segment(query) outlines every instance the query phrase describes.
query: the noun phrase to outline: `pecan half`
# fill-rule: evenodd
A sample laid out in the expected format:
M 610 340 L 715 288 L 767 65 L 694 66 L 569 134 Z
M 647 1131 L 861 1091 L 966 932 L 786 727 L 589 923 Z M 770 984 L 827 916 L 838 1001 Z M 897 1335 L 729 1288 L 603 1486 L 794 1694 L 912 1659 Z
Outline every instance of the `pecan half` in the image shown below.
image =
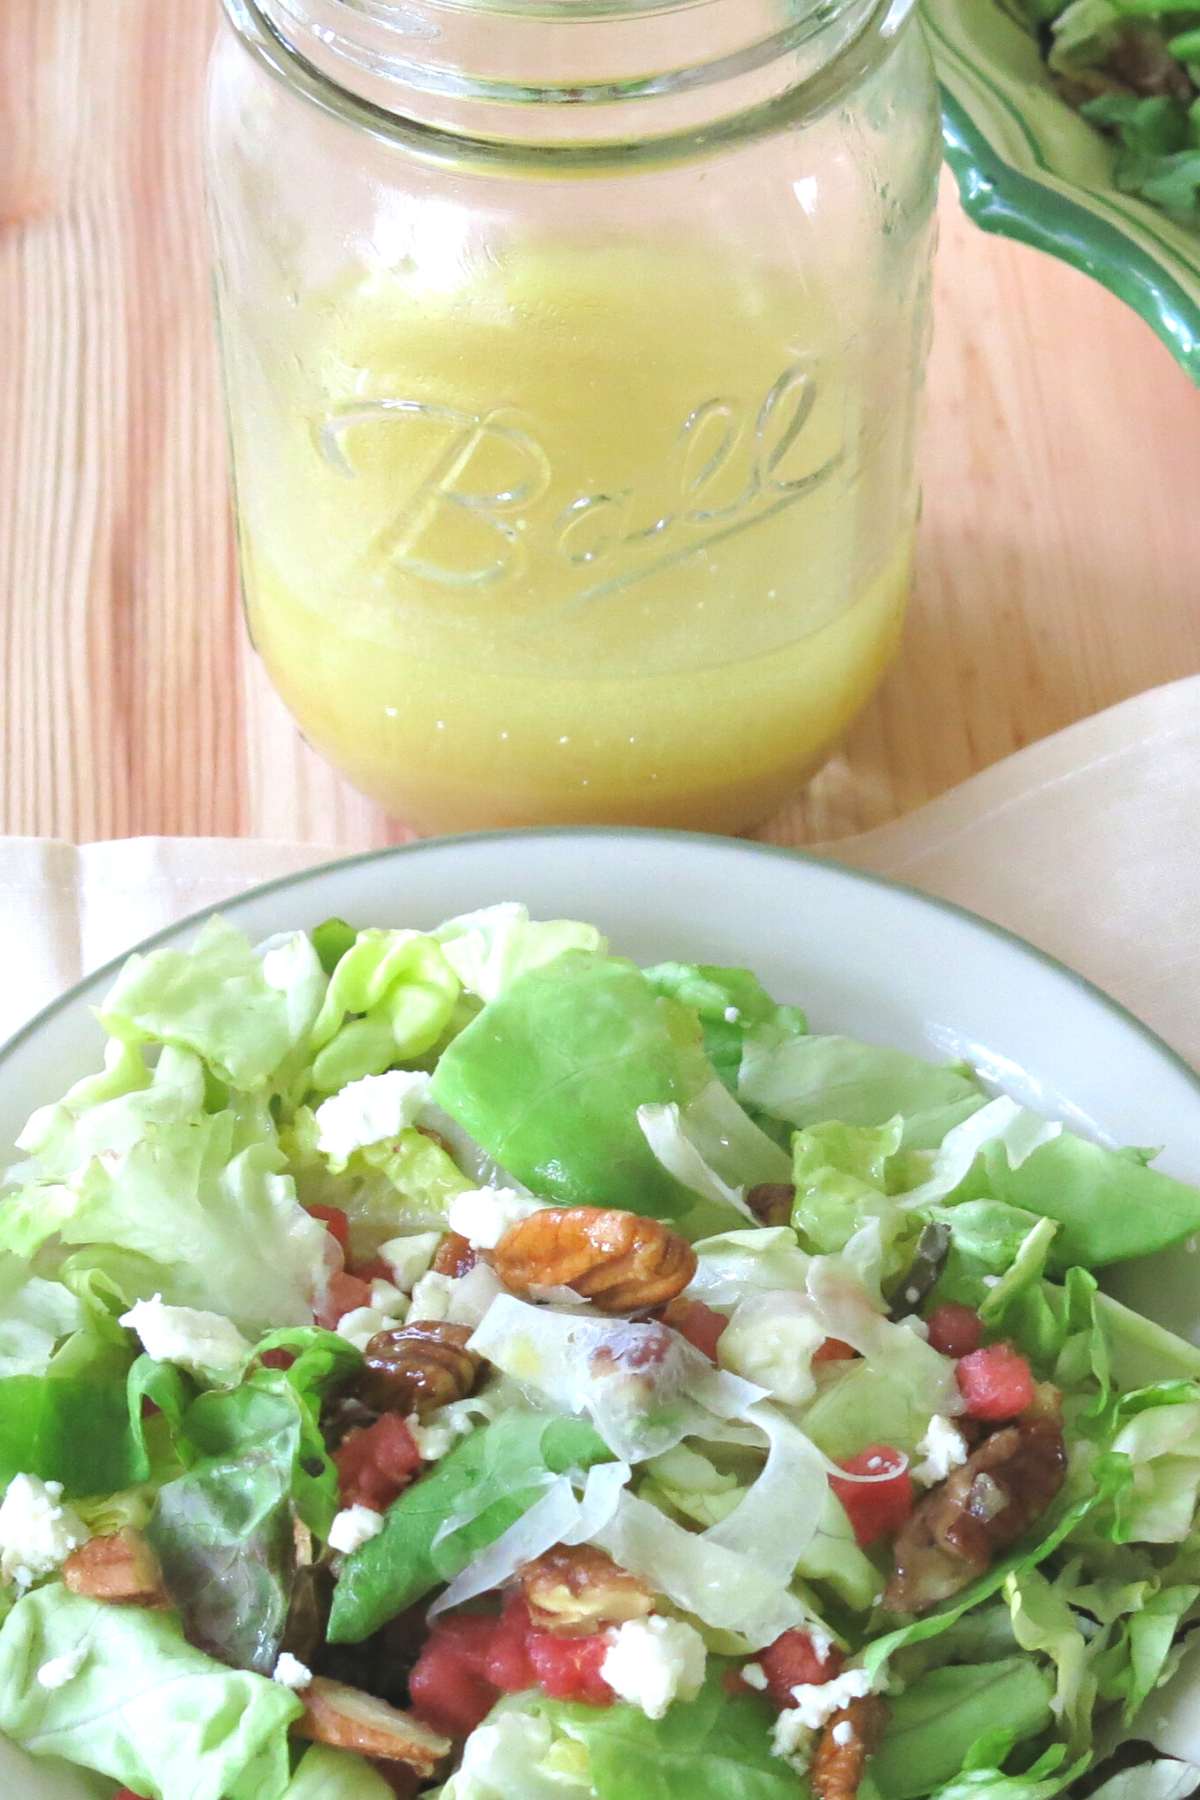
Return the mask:
M 421 1419 L 442 1405 L 467 1397 L 474 1389 L 482 1368 L 482 1360 L 465 1347 L 471 1335 L 470 1327 L 446 1322 L 416 1321 L 399 1328 L 379 1332 L 368 1342 L 365 1353 L 366 1373 L 360 1384 L 362 1396 L 371 1407 L 408 1415 L 415 1411 Z
M 432 1269 L 436 1273 L 456 1278 L 462 1277 L 474 1267 L 477 1260 L 476 1253 L 467 1239 L 458 1233 L 449 1232 L 439 1245 L 432 1264 Z
M 1052 1410 L 1026 1412 L 1017 1422 L 994 1431 L 947 1480 L 929 1492 L 896 1538 L 895 1571 L 884 1595 L 884 1606 L 895 1612 L 920 1613 L 960 1591 L 989 1567 L 995 1555 L 1011 1546 L 1048 1507 L 1062 1487 L 1066 1472 L 1066 1454 L 1060 1416 Z
M 620 1567 L 605 1552 L 591 1545 L 571 1546 L 557 1545 L 521 1569 L 519 1580 L 535 1627 L 561 1636 L 590 1635 L 603 1626 L 645 1617 L 653 1611 L 653 1597 L 648 1587 L 636 1576 Z
M 452 1748 L 450 1741 L 429 1729 L 415 1717 L 361 1691 L 323 1677 L 316 1677 L 302 1694 L 304 1713 L 291 1729 L 303 1738 L 385 1761 L 402 1762 L 424 1777 L 430 1777 Z
M 814 1800 L 856 1800 L 868 1761 L 882 1740 L 887 1721 L 886 1703 L 877 1695 L 870 1695 L 853 1700 L 827 1721 L 817 1746 L 810 1772 L 810 1783 Z
M 166 1606 L 168 1599 L 157 1559 L 149 1544 L 136 1530 L 126 1528 L 113 1535 L 94 1537 L 70 1555 L 63 1565 L 63 1580 L 71 1592 L 109 1603 L 153 1607 Z
M 762 1183 L 748 1188 L 745 1197 L 747 1205 L 764 1226 L 778 1227 L 790 1224 L 795 1198 L 794 1185 L 781 1183 Z
M 697 1265 L 696 1255 L 688 1241 L 655 1219 L 623 1210 L 583 1207 L 543 1208 L 511 1227 L 501 1239 L 494 1254 L 495 1271 L 508 1288 L 519 1293 L 539 1287 L 569 1287 L 607 1313 L 646 1311 L 664 1304 L 689 1285 Z

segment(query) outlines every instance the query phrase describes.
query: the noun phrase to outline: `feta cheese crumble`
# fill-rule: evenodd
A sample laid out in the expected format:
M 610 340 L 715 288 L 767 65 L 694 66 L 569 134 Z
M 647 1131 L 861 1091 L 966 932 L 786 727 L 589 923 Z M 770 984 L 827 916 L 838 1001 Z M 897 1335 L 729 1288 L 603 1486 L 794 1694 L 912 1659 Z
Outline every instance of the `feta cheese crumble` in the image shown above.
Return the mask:
M 403 1323 L 402 1319 L 386 1313 L 372 1305 L 352 1309 L 341 1317 L 336 1326 L 336 1332 L 363 1352 L 373 1337 L 381 1331 L 399 1329 Z
M 42 1688 L 53 1691 L 65 1686 L 77 1675 L 86 1658 L 86 1649 L 80 1645 L 75 1650 L 51 1659 L 41 1665 L 37 1671 L 37 1682 Z
M 740 1021 L 741 1015 L 740 1011 L 736 1006 L 730 1005 L 724 1009 L 724 1018 L 727 1023 L 736 1023 Z
M 918 1454 L 923 1460 L 915 1464 L 911 1471 L 914 1479 L 930 1487 L 947 1478 L 954 1469 L 966 1463 L 969 1452 L 965 1438 L 950 1418 L 934 1414 L 918 1446 Z
M 290 1653 L 284 1651 L 279 1657 L 272 1673 L 272 1680 L 290 1690 L 300 1692 L 311 1684 L 313 1677 L 311 1671 L 297 1658 Z
M 369 1305 L 376 1310 L 402 1320 L 407 1311 L 408 1301 L 406 1294 L 392 1282 L 381 1278 L 376 1278 L 370 1285 Z
M 772 1752 L 802 1773 L 811 1761 L 813 1735 L 822 1729 L 835 1714 L 843 1710 L 854 1700 L 864 1697 L 872 1691 L 871 1677 L 865 1669 L 849 1669 L 835 1679 L 822 1684 L 798 1684 L 791 1689 L 796 1705 L 781 1712 L 775 1723 L 772 1739 Z M 854 1734 L 850 1721 L 844 1721 L 834 1728 L 835 1742 L 842 1746 L 852 1741 Z
M 768 1686 L 768 1678 L 761 1665 L 755 1662 L 749 1662 L 742 1667 L 741 1678 L 746 1685 L 757 1691 L 765 1691 Z
M 808 1768 L 811 1761 L 812 1745 L 812 1731 L 803 1721 L 796 1709 L 784 1709 L 778 1714 L 773 1728 L 771 1748 L 772 1754 L 784 1760 L 799 1773 L 803 1774 Z
M 802 1725 L 811 1730 L 820 1730 L 833 1715 L 848 1706 L 852 1700 L 862 1698 L 871 1692 L 871 1676 L 862 1668 L 847 1670 L 833 1680 L 820 1684 L 797 1684 L 791 1691 L 796 1704 L 794 1711 Z
M 850 1720 L 843 1720 L 833 1726 L 831 1734 L 833 1742 L 840 1747 L 845 1747 L 855 1741 L 855 1733 L 853 1725 Z
M 394 1283 L 406 1295 L 429 1269 L 437 1252 L 442 1235 L 438 1230 L 389 1239 L 379 1249 L 379 1257 L 391 1267 Z
M 609 1646 L 601 1665 L 601 1675 L 618 1696 L 636 1705 L 652 1720 L 662 1719 L 673 1701 L 694 1699 L 703 1685 L 707 1654 L 704 1640 L 690 1624 L 653 1614 L 649 1618 L 627 1621 L 609 1634 Z
M 343 1554 L 350 1554 L 379 1534 L 384 1529 L 384 1520 L 381 1514 L 361 1504 L 356 1504 L 337 1513 L 330 1528 L 328 1540 L 330 1548 Z
M 392 1138 L 413 1125 L 430 1098 L 432 1077 L 424 1072 L 390 1071 L 351 1082 L 319 1105 L 314 1113 L 318 1129 L 318 1148 L 335 1168 L 346 1163 L 355 1151 Z
M 494 1250 L 509 1229 L 537 1211 L 544 1210 L 546 1203 L 531 1196 L 523 1195 L 507 1188 L 479 1188 L 461 1193 L 450 1201 L 447 1217 L 450 1229 L 464 1238 L 476 1249 Z
M 440 1461 L 463 1438 L 469 1435 L 475 1428 L 474 1420 L 466 1412 L 448 1407 L 436 1410 L 424 1425 L 416 1413 L 409 1415 L 406 1422 L 424 1462 Z
M 9 1482 L 0 1511 L 0 1576 L 24 1588 L 58 1568 L 73 1551 L 89 1541 L 91 1532 L 71 1507 L 62 1504 L 63 1485 L 55 1481 L 44 1482 L 36 1475 L 19 1473 Z
M 445 1321 L 477 1328 L 497 1296 L 503 1292 L 503 1286 L 493 1269 L 487 1263 L 478 1263 L 462 1277 L 447 1276 L 433 1271 L 421 1277 L 413 1289 L 408 1314 L 410 1321 Z
M 457 1278 L 430 1271 L 422 1276 L 413 1287 L 408 1317 L 415 1321 L 441 1322 L 447 1318 Z
M 217 1313 L 164 1304 L 160 1294 L 147 1301 L 139 1301 L 120 1318 L 119 1323 L 137 1334 L 146 1353 L 155 1361 L 172 1363 L 195 1373 L 216 1371 L 231 1372 L 240 1367 L 251 1352 L 251 1346 L 232 1321 Z

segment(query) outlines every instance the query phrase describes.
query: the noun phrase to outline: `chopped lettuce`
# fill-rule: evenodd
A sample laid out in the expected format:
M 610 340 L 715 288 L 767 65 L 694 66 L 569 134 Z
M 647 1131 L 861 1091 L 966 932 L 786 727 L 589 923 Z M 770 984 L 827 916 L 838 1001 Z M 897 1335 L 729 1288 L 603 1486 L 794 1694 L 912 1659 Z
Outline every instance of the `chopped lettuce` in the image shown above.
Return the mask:
M 1050 1258 L 1052 1269 L 1062 1270 L 1078 1264 L 1092 1270 L 1126 1259 L 1145 1256 L 1174 1244 L 1200 1230 L 1200 1191 L 1149 1167 L 1138 1152 L 1109 1150 L 1065 1131 L 1036 1148 L 1013 1168 L 1001 1143 L 985 1147 L 979 1179 L 990 1198 L 1059 1223 Z
M 739 1098 L 754 1108 L 802 1128 L 834 1120 L 851 1126 L 880 1127 L 899 1115 L 904 1120 L 903 1145 L 910 1149 L 935 1149 L 953 1126 L 985 1105 L 985 1097 L 965 1065 L 935 1066 L 896 1049 L 862 1043 L 845 1037 L 783 1035 L 768 1026 L 747 1036 L 738 1085 Z
M 163 949 L 129 958 L 100 1008 L 100 1020 L 107 1032 L 128 1044 L 168 1044 L 195 1052 L 228 1086 L 249 1090 L 266 1086 L 311 1027 L 322 1004 L 327 982 L 310 939 L 297 933 L 260 958 L 237 929 L 218 917 L 209 921 L 189 951 Z
M 523 1697 L 502 1701 L 466 1740 L 460 1766 L 438 1794 L 438 1800 L 518 1800 L 597 1800 L 591 1780 L 585 1746 L 557 1732 L 549 1718 Z
M 889 1699 L 889 1720 L 883 1741 L 871 1764 L 871 1777 L 883 1800 L 920 1800 L 960 1773 L 975 1744 L 1000 1720 L 1014 1744 L 1034 1737 L 1052 1720 L 1053 1681 L 1037 1662 L 1025 1656 L 975 1665 L 948 1666 L 931 1671 Z
M 347 1751 L 334 1749 L 315 1743 L 302 1756 L 281 1800 L 394 1800 L 394 1788 L 366 1759 Z
M 799 1248 L 795 1231 L 786 1226 L 731 1230 L 698 1240 L 695 1245 L 699 1264 L 688 1293 L 714 1307 L 729 1306 L 753 1293 L 804 1290 L 811 1258 Z
M 1015 1641 L 1023 1650 L 1048 1656 L 1056 1672 L 1055 1714 L 1062 1723 L 1071 1753 L 1076 1756 L 1087 1748 L 1091 1735 L 1091 1715 L 1098 1689 L 1097 1677 L 1089 1662 L 1089 1640 L 1082 1623 L 1061 1591 L 1034 1568 L 1011 1572 L 1005 1583 L 1005 1596 L 1009 1604 Z
M 541 922 L 531 921 L 526 907 L 516 903 L 503 903 L 449 920 L 431 933 L 465 990 L 485 1002 L 494 1000 L 521 975 L 552 962 L 567 951 L 580 951 L 603 956 L 609 947 L 596 927 L 576 921 L 561 920 Z
M 320 1009 L 312 1023 L 309 1046 L 313 1054 L 309 1085 L 329 1095 L 351 1082 L 380 1073 L 401 1062 L 411 1062 L 432 1049 L 448 1030 L 462 986 L 435 940 L 414 931 L 369 929 L 358 931 L 354 943 L 344 950 L 330 976 Z
M 770 1752 L 770 1709 L 754 1693 L 730 1692 L 724 1682 L 730 1665 L 709 1657 L 709 1673 L 696 1699 L 676 1702 L 663 1719 L 650 1719 L 635 1706 L 583 1706 L 524 1695 L 491 1713 L 491 1724 L 513 1708 L 547 1721 L 554 1735 L 552 1745 L 567 1739 L 587 1751 L 586 1771 L 595 1800 L 797 1800 L 796 1772 Z M 491 1800 L 491 1795 L 564 1795 L 587 1795 L 589 1787 L 456 1787 L 444 1788 L 444 1800 Z
M 179 1794 L 185 1782 L 189 1800 L 280 1800 L 290 1781 L 287 1729 L 302 1710 L 296 1696 L 278 1684 L 246 1671 L 229 1669 L 186 1642 L 173 1616 L 164 1612 L 108 1605 L 70 1593 L 54 1582 L 19 1599 L 0 1627 L 0 1730 L 34 1756 L 60 1756 L 104 1774 L 142 1794 Z M 48 1688 L 37 1682 L 36 1671 L 50 1661 L 82 1655 L 78 1671 L 60 1687 Z
M 1113 1440 L 1113 1452 L 1128 1459 L 1133 1482 L 1118 1501 L 1122 1537 L 1148 1543 L 1179 1543 L 1193 1531 L 1200 1491 L 1200 1388 L 1193 1388 L 1196 1398 L 1188 1400 L 1182 1391 L 1174 1404 L 1151 1404 L 1124 1423 Z
M 30 1273 L 28 1264 L 12 1254 L 0 1254 L 0 1382 L 12 1376 L 45 1374 L 56 1349 L 67 1336 L 87 1329 L 89 1310 L 78 1295 L 60 1281 L 43 1279 Z
M 331 1242 L 322 1225 L 301 1208 L 278 1146 L 268 1140 L 237 1149 L 237 1114 L 227 1110 L 152 1129 L 112 1161 L 93 1160 L 70 1182 L 47 1188 L 33 1185 L 18 1193 L 0 1209 L 0 1240 L 26 1255 L 56 1234 L 66 1244 L 113 1246 L 144 1258 L 154 1266 L 160 1294 L 168 1303 L 221 1312 L 250 1334 L 273 1325 L 308 1323 L 330 1268 Z

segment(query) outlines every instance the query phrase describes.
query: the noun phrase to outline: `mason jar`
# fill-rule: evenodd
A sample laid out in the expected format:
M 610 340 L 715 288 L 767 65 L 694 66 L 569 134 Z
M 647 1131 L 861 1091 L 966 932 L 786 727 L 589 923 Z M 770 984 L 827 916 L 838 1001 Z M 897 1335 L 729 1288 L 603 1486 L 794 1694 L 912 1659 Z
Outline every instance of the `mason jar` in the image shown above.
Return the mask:
M 591 820 L 736 830 L 767 817 L 819 764 L 874 688 L 896 645 L 909 588 L 917 501 L 913 440 L 929 332 L 929 275 L 939 143 L 935 82 L 910 0 L 229 0 L 209 86 L 209 174 L 244 596 L 254 645 L 308 741 L 389 812 L 423 830 Z

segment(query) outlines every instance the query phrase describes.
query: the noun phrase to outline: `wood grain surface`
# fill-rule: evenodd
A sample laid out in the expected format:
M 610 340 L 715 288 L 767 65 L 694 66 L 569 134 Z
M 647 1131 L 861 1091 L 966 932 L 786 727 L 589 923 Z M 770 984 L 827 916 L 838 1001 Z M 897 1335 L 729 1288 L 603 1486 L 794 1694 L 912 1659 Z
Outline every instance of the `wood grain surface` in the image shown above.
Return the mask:
M 0 832 L 95 838 L 152 833 L 257 835 L 365 847 L 407 835 L 352 792 L 304 747 L 251 658 L 239 614 L 209 304 L 199 150 L 200 100 L 216 0 L 0 0 Z M 903 654 L 840 753 L 763 835 L 792 844 L 843 835 L 897 816 L 1024 744 L 1128 695 L 1200 668 L 1200 396 L 1137 317 L 1084 277 L 1031 251 L 982 236 L 963 219 L 948 188 L 943 198 L 936 327 L 924 452 L 925 503 L 917 590 Z

